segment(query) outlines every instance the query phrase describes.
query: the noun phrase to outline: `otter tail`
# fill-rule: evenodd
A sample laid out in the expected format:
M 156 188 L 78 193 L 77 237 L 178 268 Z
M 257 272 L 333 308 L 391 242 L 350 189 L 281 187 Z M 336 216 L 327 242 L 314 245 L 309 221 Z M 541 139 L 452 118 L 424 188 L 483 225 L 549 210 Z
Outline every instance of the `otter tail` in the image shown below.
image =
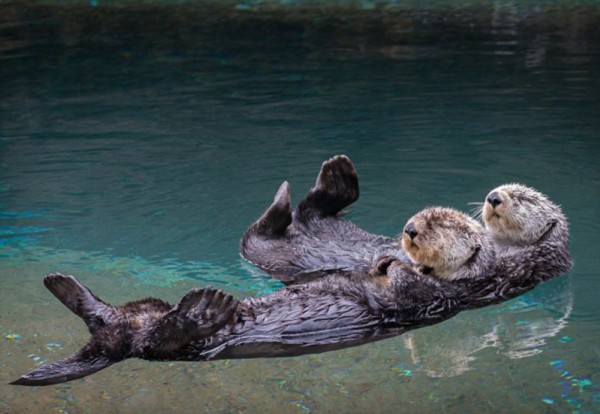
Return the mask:
M 97 298 L 93 293 L 72 276 L 66 276 L 59 274 L 51 274 L 44 277 L 44 285 L 68 308 L 85 321 L 92 335 L 98 328 L 108 324 L 115 315 L 114 308 Z M 118 361 L 105 355 L 90 342 L 75 354 L 63 359 L 43 366 L 33 370 L 10 384 L 18 385 L 49 385 L 63 382 L 89 375 L 109 366 Z
M 322 164 L 318 177 L 314 186 L 300 203 L 298 207 L 298 214 L 301 219 L 316 213 L 320 216 L 333 216 L 338 214 L 344 208 L 356 201 L 359 197 L 358 177 L 354 166 L 350 159 L 344 155 L 336 155 Z

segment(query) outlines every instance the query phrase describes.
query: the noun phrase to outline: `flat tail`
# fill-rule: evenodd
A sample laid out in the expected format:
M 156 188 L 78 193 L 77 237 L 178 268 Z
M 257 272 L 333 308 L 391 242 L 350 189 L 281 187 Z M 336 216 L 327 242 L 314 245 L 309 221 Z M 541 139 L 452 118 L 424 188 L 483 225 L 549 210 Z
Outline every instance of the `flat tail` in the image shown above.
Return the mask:
M 321 216 L 332 216 L 336 215 L 359 198 L 359 192 L 358 177 L 354 166 L 350 159 L 344 155 L 337 155 L 323 162 L 315 184 L 304 199 L 300 203 L 298 207 L 299 218 L 302 218 L 315 213 Z
M 84 353 L 80 351 L 79 353 L 58 361 L 44 365 L 25 374 L 18 379 L 10 383 L 12 385 L 35 386 L 42 386 L 56 384 L 87 376 L 97 372 L 117 362 L 101 356 L 91 356 L 83 357 Z
M 276 194 L 272 203 L 269 207 L 257 221 L 255 225 L 256 232 L 260 234 L 274 236 L 283 235 L 288 226 L 292 223 L 292 213 L 290 197 L 290 187 L 288 182 L 284 181 L 280 186 Z

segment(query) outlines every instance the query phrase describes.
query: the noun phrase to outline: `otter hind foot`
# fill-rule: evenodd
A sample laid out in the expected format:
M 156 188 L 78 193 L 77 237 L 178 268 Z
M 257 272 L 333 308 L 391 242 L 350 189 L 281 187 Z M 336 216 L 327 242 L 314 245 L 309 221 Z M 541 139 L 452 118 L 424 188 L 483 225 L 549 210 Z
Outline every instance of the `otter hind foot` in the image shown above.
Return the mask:
M 69 275 L 56 274 L 45 275 L 44 280 L 44 284 L 47 289 L 69 309 L 85 321 L 91 331 L 94 331 L 95 327 L 99 325 L 106 325 L 108 320 L 113 315 L 114 311 L 112 307 L 101 300 L 82 284 L 74 277 Z
M 78 352 L 66 358 L 37 368 L 22 376 L 10 384 L 32 386 L 56 384 L 87 376 L 103 369 L 125 358 L 125 356 L 108 353 L 103 347 L 103 337 L 94 338 Z M 93 336 L 95 332 L 102 331 L 103 327 L 110 325 L 117 319 L 115 309 L 101 300 L 74 277 L 60 274 L 51 274 L 44 277 L 44 285 L 70 310 L 84 320 Z
M 42 386 L 56 384 L 68 381 L 90 375 L 118 362 L 97 354 L 91 354 L 86 358 L 84 351 L 74 355 L 52 363 L 44 365 L 23 375 L 18 379 L 10 383 L 12 385 L 35 386 Z
M 322 216 L 332 216 L 337 214 L 344 208 L 356 201 L 359 197 L 358 177 L 354 166 L 350 159 L 344 155 L 336 155 L 322 164 L 318 177 L 314 186 L 300 203 L 298 209 L 300 216 L 314 212 Z
M 257 225 L 256 230 L 259 234 L 275 236 L 283 235 L 288 226 L 292 223 L 292 213 L 290 197 L 290 187 L 288 182 L 284 181 L 280 186 L 274 198 L 273 202 L 269 207 L 257 221 Z
M 239 303 L 232 295 L 208 287 L 202 289 L 192 288 L 172 310 L 165 315 L 148 329 L 148 333 L 140 338 L 140 343 L 136 344 L 137 349 L 153 349 L 166 352 L 180 348 L 192 342 L 210 337 L 222 328 L 229 322 L 237 308 Z

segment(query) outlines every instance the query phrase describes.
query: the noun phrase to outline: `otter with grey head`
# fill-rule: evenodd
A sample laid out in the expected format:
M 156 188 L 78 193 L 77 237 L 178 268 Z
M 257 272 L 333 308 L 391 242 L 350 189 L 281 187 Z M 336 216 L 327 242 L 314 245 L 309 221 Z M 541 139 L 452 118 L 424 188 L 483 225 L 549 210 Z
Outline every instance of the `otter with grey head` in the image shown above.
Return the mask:
M 71 276 L 50 275 L 45 278 L 45 285 L 64 304 L 85 321 L 92 335 L 90 342 L 74 355 L 35 369 L 12 383 L 20 385 L 46 385 L 67 381 L 89 375 L 124 359 L 199 361 L 217 359 L 290 356 L 334 350 L 380 340 L 448 319 L 462 310 L 480 307 L 512 298 L 531 289 L 537 284 L 570 270 L 571 261 L 568 249 L 568 229 L 563 214 L 547 217 L 552 223 L 533 244 L 517 249 L 506 249 L 493 263 L 485 253 L 484 237 L 475 226 L 466 225 L 452 241 L 466 237 L 472 241 L 457 249 L 439 243 L 441 253 L 429 247 L 427 237 L 418 238 L 421 225 L 425 227 L 439 225 L 449 217 L 456 219 L 461 216 L 451 213 L 446 218 L 441 209 L 418 215 L 406 225 L 405 232 L 417 248 L 429 252 L 424 255 L 414 254 L 416 269 L 390 255 L 380 259 L 374 271 L 365 276 L 360 272 L 349 277 L 347 273 L 329 275 L 314 281 L 285 288 L 270 295 L 238 301 L 230 295 L 209 288 L 192 290 L 175 306 L 154 298 L 131 302 L 120 307 L 109 306 Z M 553 204 L 545 198 L 541 211 L 552 210 Z M 498 215 L 505 218 L 511 215 L 499 210 Z M 462 268 L 469 277 L 460 277 Z M 460 224 L 460 219 L 447 222 Z M 387 279 L 387 283 L 379 283 L 381 278 Z M 445 229 L 438 234 L 449 234 Z M 478 269 L 473 274 L 467 269 Z

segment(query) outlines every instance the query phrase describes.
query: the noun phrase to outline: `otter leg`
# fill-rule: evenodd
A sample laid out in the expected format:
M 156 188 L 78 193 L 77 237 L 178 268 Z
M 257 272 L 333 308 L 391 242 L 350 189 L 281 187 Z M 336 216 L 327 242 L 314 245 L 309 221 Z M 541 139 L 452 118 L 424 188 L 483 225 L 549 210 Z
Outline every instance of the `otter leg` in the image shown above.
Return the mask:
M 84 320 L 92 334 L 99 327 L 109 324 L 111 319 L 115 316 L 115 312 L 114 308 L 101 300 L 82 284 L 74 277 L 69 275 L 55 274 L 50 274 L 44 277 L 44 284 L 48 290 L 68 308 L 74 313 Z
M 203 289 L 191 289 L 173 309 L 149 328 L 146 333 L 140 335 L 134 348 L 145 353 L 151 353 L 159 356 L 161 352 L 167 352 L 185 346 L 191 342 L 203 339 L 211 336 L 227 324 L 237 308 L 239 303 L 232 295 L 208 287 Z
M 315 213 L 321 216 L 332 216 L 337 214 L 344 208 L 356 201 L 359 197 L 358 177 L 354 166 L 348 157 L 344 155 L 337 155 L 323 163 L 314 186 L 300 203 L 298 207 L 298 213 L 300 218 Z
M 274 198 L 273 202 L 269 207 L 257 221 L 256 224 L 256 232 L 260 234 L 274 236 L 283 235 L 288 226 L 292 223 L 292 214 L 290 198 L 290 189 L 288 181 L 284 181 L 280 186 Z
M 125 356 L 117 356 L 107 353 L 102 345 L 104 338 L 94 338 L 78 352 L 66 358 L 39 367 L 22 376 L 10 384 L 34 386 L 55 384 L 87 376 L 107 367 L 125 358 Z M 75 277 L 58 274 L 49 274 L 44 279 L 44 285 L 69 309 L 85 321 L 92 335 L 103 327 L 114 323 L 117 318 L 115 309 L 101 300 L 78 281 Z
M 119 361 L 117 360 L 108 358 L 96 347 L 90 343 L 75 354 L 71 356 L 49 364 L 44 365 L 29 372 L 23 375 L 18 379 L 10 383 L 14 385 L 37 386 L 50 385 L 64 382 L 83 377 L 99 371 Z

